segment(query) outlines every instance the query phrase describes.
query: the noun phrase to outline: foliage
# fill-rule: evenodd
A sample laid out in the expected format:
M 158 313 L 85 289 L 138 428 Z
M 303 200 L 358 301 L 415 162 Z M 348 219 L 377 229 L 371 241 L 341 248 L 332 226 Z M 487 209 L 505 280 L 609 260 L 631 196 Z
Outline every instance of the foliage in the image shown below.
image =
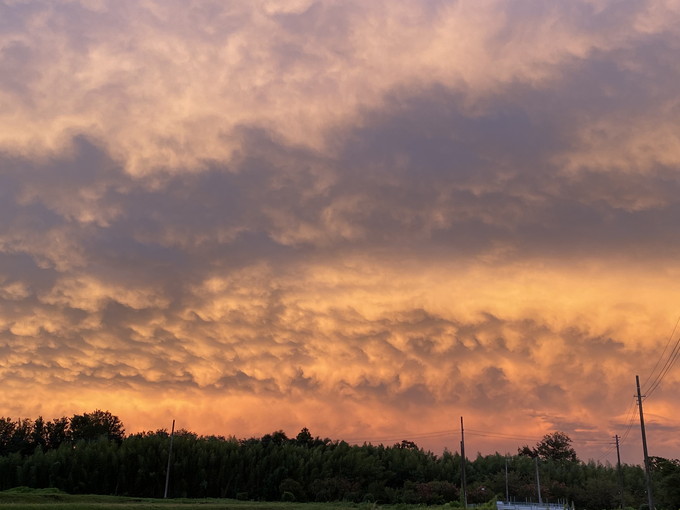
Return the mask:
M 578 459 L 575 450 L 571 445 L 572 441 L 566 433 L 556 431 L 545 435 L 536 445 L 533 449 L 526 445 L 518 449 L 518 454 L 533 458 L 537 457 L 543 460 L 578 462 Z
M 399 505 L 419 504 L 456 506 L 461 499 L 461 459 L 458 453 L 445 452 L 438 456 L 406 440 L 391 446 L 366 444 L 350 446 L 347 442 L 314 437 L 306 427 L 291 439 L 281 430 L 256 438 L 242 439 L 198 435 L 186 430 L 176 431 L 172 451 L 169 494 L 172 498 L 230 498 L 236 500 L 307 503 L 336 501 L 356 505 L 390 504 Z M 159 430 L 125 436 L 122 423 L 107 411 L 97 411 L 50 421 L 0 419 L 0 490 L 20 486 L 38 489 L 54 488 L 72 495 L 87 493 L 161 499 L 164 492 L 170 441 L 169 431 Z M 540 459 L 541 497 L 544 502 L 568 501 L 578 508 L 618 508 L 620 500 L 617 470 L 608 465 L 578 462 L 569 454 L 570 438 L 552 434 L 530 451 Z M 481 455 L 465 463 L 469 502 L 477 504 L 505 498 L 506 482 L 511 499 L 536 501 L 535 460 L 521 453 L 513 456 Z M 653 458 L 658 509 L 674 510 L 680 507 L 680 461 Z M 623 465 L 624 505 L 637 508 L 646 501 L 644 474 L 640 467 Z
M 655 505 L 661 508 L 667 508 L 676 509 L 680 508 L 680 460 L 671 460 L 659 457 L 651 457 L 650 462 L 653 472 L 654 479 L 657 484 L 657 495 Z
M 75 415 L 71 418 L 69 427 L 70 431 L 70 439 L 73 441 L 92 441 L 103 437 L 111 441 L 121 442 L 124 437 L 124 427 L 118 417 L 114 416 L 108 411 L 95 410 L 91 413 L 85 413 L 82 415 Z
M 7 417 L 0 417 L 0 455 L 5 455 L 17 453 L 23 456 L 32 455 L 38 450 L 44 451 L 57 449 L 64 443 L 74 444 L 80 441 L 95 441 L 103 438 L 120 444 L 125 436 L 124 428 L 120 419 L 107 411 L 96 410 L 90 413 L 86 413 L 69 418 L 63 417 L 46 422 L 41 415 L 34 421 L 27 419 L 21 419 L 13 420 Z

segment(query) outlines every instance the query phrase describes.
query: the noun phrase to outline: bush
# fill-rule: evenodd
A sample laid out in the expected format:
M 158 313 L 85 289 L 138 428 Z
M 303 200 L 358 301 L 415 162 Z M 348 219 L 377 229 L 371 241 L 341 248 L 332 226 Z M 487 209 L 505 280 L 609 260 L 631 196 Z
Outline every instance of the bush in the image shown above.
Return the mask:
M 281 497 L 281 501 L 288 502 L 295 502 L 296 500 L 295 496 L 292 492 L 288 491 L 284 491 Z

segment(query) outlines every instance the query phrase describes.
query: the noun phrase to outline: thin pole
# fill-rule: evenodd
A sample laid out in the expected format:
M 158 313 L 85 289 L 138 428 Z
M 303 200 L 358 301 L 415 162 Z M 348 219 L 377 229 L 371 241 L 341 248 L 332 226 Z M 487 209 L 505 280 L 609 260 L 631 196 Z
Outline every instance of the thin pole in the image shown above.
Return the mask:
M 460 419 L 461 425 L 461 480 L 462 484 L 463 500 L 464 508 L 468 509 L 467 508 L 467 494 L 466 479 L 465 452 L 464 437 L 463 418 L 462 415 Z
M 508 459 L 506 454 L 505 461 L 505 485 L 506 499 L 506 503 L 509 503 L 509 495 L 508 474 Z
M 646 485 L 647 489 L 649 510 L 654 510 L 655 508 L 653 499 L 651 479 L 651 468 L 648 453 L 645 428 L 643 413 L 642 399 L 639 380 L 639 376 L 637 374 L 636 376 L 637 396 L 639 407 L 641 430 L 643 449 L 646 478 Z
M 535 461 L 536 482 L 538 498 L 538 504 L 542 506 L 542 498 L 541 494 L 540 481 L 538 465 L 538 457 L 534 457 Z
M 171 463 L 172 449 L 174 436 L 175 420 L 173 419 L 171 432 L 170 439 L 170 443 L 168 456 L 168 460 L 166 472 L 166 479 L 164 495 L 164 499 L 167 499 L 168 493 L 170 474 Z
M 619 441 L 619 435 L 614 435 L 617 453 L 617 467 L 619 482 L 619 489 L 621 501 L 621 509 L 625 508 L 624 496 L 624 492 L 623 475 L 622 471 L 620 454 Z

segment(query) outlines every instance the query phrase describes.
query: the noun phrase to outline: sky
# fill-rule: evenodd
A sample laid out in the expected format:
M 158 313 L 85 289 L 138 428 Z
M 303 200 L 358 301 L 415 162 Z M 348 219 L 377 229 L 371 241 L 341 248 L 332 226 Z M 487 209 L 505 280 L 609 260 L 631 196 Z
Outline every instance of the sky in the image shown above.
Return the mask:
M 406 439 L 435 452 L 459 450 L 461 416 L 465 419 L 467 455 L 513 452 L 555 430 L 569 434 L 580 458 L 615 463 L 614 435 L 621 436 L 624 462 L 642 463 L 634 377 L 641 379 L 650 455 L 680 458 L 680 365 L 672 366 L 680 307 L 680 80 L 680 3 L 674 0 L 430 0 L 68 1 L 0 0 L 0 416 L 48 419 L 104 409 L 121 418 L 128 433 L 178 426 L 198 433 L 255 438 L 280 429 L 293 437 L 305 426 L 316 436 L 390 444 Z

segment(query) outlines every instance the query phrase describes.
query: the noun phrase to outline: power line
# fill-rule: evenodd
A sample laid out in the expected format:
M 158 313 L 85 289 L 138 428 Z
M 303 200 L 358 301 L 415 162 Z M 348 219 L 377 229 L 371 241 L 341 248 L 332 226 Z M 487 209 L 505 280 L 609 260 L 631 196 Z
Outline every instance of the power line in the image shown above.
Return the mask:
M 398 442 L 404 440 L 413 440 L 437 438 L 456 435 L 457 431 L 450 429 L 416 434 L 405 434 L 388 436 L 356 437 L 345 439 L 347 443 L 352 444 L 375 443 L 385 443 Z M 515 435 L 475 429 L 466 428 L 466 434 L 472 436 L 494 439 L 520 441 L 534 443 L 539 443 L 542 438 Z M 592 439 L 572 440 L 572 444 L 579 445 L 596 446 L 599 444 L 610 444 L 608 440 Z
M 409 439 L 423 439 L 450 436 L 454 435 L 457 432 L 453 430 L 445 430 L 441 431 L 437 431 L 417 434 L 403 434 L 399 436 L 383 437 L 357 437 L 344 440 L 349 443 L 357 444 L 366 442 L 367 443 L 378 442 L 376 443 L 399 441 L 404 440 L 407 436 Z
M 657 389 L 664 378 L 670 370 L 680 354 L 680 335 L 667 361 L 659 375 L 656 380 L 652 385 L 646 392 L 646 397 L 648 397 Z
M 637 408 L 634 396 L 632 402 L 631 400 L 631 405 L 629 409 L 627 423 L 626 428 L 622 436 L 619 438 L 620 444 L 623 444 L 630 433 L 634 425 L 637 411 Z
M 675 343 L 663 366 L 653 380 L 645 392 L 645 397 L 649 397 L 658 387 L 663 379 L 674 364 L 680 354 L 680 336 L 679 336 Z M 645 385 L 653 375 L 667 351 L 673 337 L 680 321 L 680 317 L 679 317 L 665 347 L 664 348 L 652 371 L 645 381 Z
M 532 438 L 524 436 L 518 436 L 506 434 L 489 432 L 472 429 L 466 429 L 469 435 L 503 439 L 508 439 L 524 441 L 538 441 L 535 437 Z
M 652 382 L 647 388 L 645 397 L 648 397 L 656 390 L 675 362 L 680 355 L 680 335 L 676 341 L 661 369 L 657 372 L 658 367 L 664 358 L 675 335 L 677 329 L 680 324 L 680 315 L 676 322 L 665 346 L 654 366 L 645 380 L 642 386 L 646 386 L 649 381 L 653 378 Z M 627 425 L 621 437 L 618 438 L 620 444 L 624 443 L 633 427 L 636 415 L 637 407 L 637 401 L 634 399 L 628 413 Z M 609 454 L 614 449 L 610 448 L 603 456 Z M 602 455 L 598 461 L 603 458 Z
M 668 348 L 676 330 L 678 325 L 680 322 L 680 316 L 678 318 L 665 347 L 656 363 L 654 367 L 645 380 L 642 384 L 643 387 L 645 387 L 647 383 L 656 370 L 665 353 Z
M 610 444 L 610 439 L 592 438 L 580 438 L 576 437 L 576 439 L 573 439 L 572 442 L 579 445 L 591 445 L 606 444 Z
M 599 462 L 610 455 L 616 448 L 615 443 L 614 445 L 609 447 L 601 456 L 596 459 L 596 462 Z

